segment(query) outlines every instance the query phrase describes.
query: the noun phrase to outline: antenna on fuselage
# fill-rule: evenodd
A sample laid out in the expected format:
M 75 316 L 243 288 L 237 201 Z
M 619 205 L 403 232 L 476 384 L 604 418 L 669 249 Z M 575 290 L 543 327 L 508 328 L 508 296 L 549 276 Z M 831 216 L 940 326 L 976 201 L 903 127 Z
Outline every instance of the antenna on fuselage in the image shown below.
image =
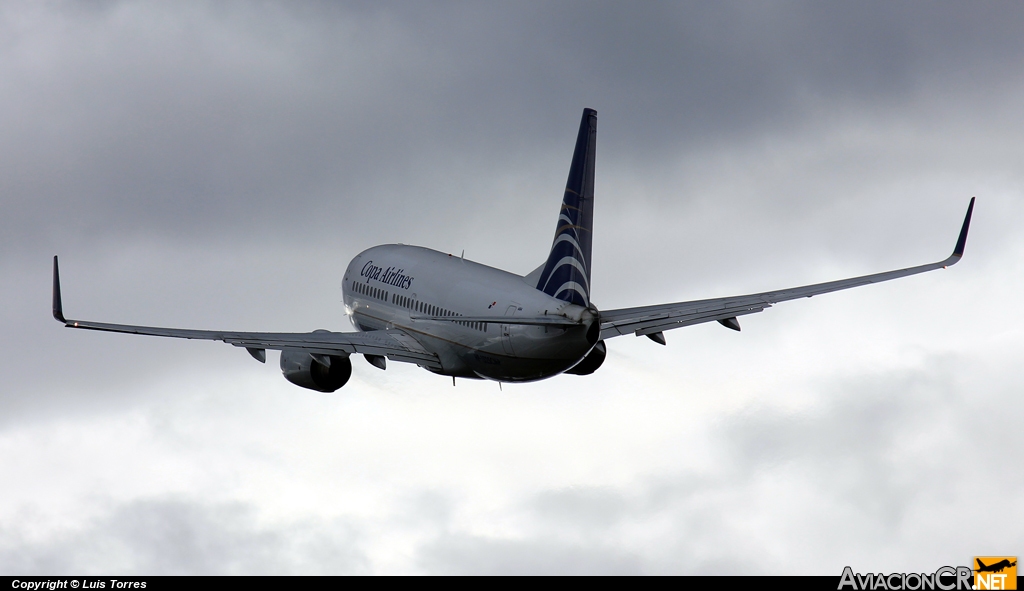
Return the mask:
M 463 263 L 464 262 L 464 258 L 465 250 L 463 249 L 461 254 L 460 259 Z

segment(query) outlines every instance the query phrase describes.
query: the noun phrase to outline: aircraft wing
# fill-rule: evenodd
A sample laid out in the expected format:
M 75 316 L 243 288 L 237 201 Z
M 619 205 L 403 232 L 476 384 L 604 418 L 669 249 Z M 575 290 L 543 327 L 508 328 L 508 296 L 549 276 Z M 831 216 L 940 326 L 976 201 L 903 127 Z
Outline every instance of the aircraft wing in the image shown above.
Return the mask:
M 315 355 L 362 354 L 384 356 L 394 361 L 413 363 L 430 369 L 442 369 L 438 357 L 425 349 L 412 337 L 400 330 L 395 329 L 347 333 L 324 331 L 305 333 L 241 332 L 169 328 L 116 324 L 66 319 L 63 314 L 57 257 L 55 255 L 53 274 L 53 317 L 67 327 L 121 333 L 177 338 L 220 341 L 247 349 L 252 356 L 261 362 L 265 362 L 265 351 L 290 349 L 306 351 Z
M 886 281 L 950 266 L 958 262 L 963 255 L 975 199 L 972 197 L 953 254 L 943 261 L 897 270 L 828 282 L 774 291 L 739 296 L 682 302 L 640 307 L 600 311 L 601 329 L 601 338 L 605 339 L 630 333 L 637 335 L 654 335 L 666 330 L 717 320 L 732 329 L 739 330 L 738 316 L 760 312 L 776 303 Z

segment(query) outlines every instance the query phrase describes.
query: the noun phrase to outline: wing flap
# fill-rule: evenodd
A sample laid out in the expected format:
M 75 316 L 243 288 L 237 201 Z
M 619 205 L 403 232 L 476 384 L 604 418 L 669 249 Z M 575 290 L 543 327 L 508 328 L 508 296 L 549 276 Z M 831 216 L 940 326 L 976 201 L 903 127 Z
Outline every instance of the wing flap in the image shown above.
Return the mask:
M 765 307 L 729 309 L 708 312 L 698 315 L 689 315 L 682 317 L 676 317 L 629 326 L 629 331 L 639 336 L 644 336 L 655 333 L 682 327 L 746 315 L 760 312 L 770 306 Z M 614 335 L 625 334 L 618 331 L 618 326 Z M 602 328 L 602 338 L 606 338 L 604 328 Z

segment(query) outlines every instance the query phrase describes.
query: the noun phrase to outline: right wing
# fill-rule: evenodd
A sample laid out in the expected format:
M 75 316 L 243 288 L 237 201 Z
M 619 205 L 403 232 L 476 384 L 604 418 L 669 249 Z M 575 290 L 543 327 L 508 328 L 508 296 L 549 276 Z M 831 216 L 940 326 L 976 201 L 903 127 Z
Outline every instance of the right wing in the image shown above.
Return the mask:
M 972 196 L 953 254 L 943 261 L 909 268 L 775 291 L 746 295 L 604 311 L 600 312 L 601 338 L 605 339 L 630 333 L 637 335 L 650 335 L 658 342 L 663 342 L 656 333 L 671 329 L 717 320 L 731 329 L 739 330 L 738 316 L 760 312 L 776 303 L 886 281 L 950 266 L 958 262 L 963 255 L 975 200 Z
M 238 332 L 169 328 L 116 324 L 66 319 L 63 314 L 57 257 L 54 255 L 52 316 L 66 327 L 131 334 L 178 338 L 220 341 L 244 348 L 257 360 L 265 362 L 265 350 L 302 350 L 314 355 L 332 355 L 358 353 L 368 355 L 385 356 L 393 361 L 413 363 L 429 369 L 442 369 L 437 355 L 426 350 L 412 337 L 400 330 L 394 329 L 347 333 L 316 331 L 307 333 Z

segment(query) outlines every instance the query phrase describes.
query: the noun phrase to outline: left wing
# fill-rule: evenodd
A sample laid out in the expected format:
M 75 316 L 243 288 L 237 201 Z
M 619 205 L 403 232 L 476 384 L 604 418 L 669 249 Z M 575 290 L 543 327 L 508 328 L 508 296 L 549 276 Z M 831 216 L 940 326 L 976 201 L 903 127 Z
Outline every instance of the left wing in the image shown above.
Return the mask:
M 903 269 L 817 284 L 748 295 L 611 310 L 600 312 L 601 338 L 605 339 L 630 333 L 649 336 L 658 342 L 664 344 L 662 331 L 716 320 L 733 330 L 739 330 L 738 316 L 760 312 L 776 303 L 886 281 L 950 266 L 958 262 L 963 255 L 975 200 L 972 196 L 953 254 L 943 261 Z
M 277 333 L 220 331 L 168 328 L 128 325 L 66 319 L 63 314 L 57 257 L 54 255 L 52 316 L 67 327 L 121 333 L 178 338 L 220 341 L 247 349 L 252 356 L 261 362 L 265 362 L 267 349 L 274 350 L 294 349 L 308 352 L 314 355 L 332 355 L 357 353 L 369 355 L 384 356 L 397 362 L 408 362 L 432 369 L 442 369 L 437 355 L 426 350 L 412 337 L 400 330 L 391 329 L 357 333 L 342 333 L 323 330 L 309 333 Z

